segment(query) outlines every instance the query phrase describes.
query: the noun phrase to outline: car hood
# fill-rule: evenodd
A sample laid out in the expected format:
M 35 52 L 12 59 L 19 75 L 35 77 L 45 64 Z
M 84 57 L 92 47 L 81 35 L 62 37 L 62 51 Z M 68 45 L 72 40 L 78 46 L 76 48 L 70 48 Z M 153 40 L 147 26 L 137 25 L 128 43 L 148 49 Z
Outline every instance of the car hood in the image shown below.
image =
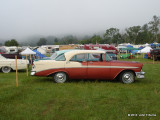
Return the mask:
M 46 58 L 36 59 L 34 61 L 47 60 L 51 60 L 51 58 L 49 57 L 44 57 Z
M 21 62 L 26 63 L 26 60 L 24 59 L 17 59 L 18 64 L 19 63 L 23 63 Z M 15 62 L 15 59 L 5 59 L 5 61 L 14 62 Z M 27 59 L 27 64 L 29 64 L 29 61 Z

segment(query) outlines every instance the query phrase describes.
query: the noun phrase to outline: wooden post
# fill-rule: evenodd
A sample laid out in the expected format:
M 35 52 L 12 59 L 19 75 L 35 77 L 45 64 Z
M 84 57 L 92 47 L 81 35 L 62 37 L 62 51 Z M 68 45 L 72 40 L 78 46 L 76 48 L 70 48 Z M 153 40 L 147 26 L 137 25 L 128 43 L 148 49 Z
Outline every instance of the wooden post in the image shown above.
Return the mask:
M 17 63 L 17 54 L 15 57 L 16 69 L 16 87 L 18 87 L 18 76 Z
M 154 54 L 153 56 L 153 65 L 154 63 Z
M 27 62 L 28 64 L 27 60 L 28 62 L 27 56 L 26 54 L 26 73 L 28 77 L 28 65 Z

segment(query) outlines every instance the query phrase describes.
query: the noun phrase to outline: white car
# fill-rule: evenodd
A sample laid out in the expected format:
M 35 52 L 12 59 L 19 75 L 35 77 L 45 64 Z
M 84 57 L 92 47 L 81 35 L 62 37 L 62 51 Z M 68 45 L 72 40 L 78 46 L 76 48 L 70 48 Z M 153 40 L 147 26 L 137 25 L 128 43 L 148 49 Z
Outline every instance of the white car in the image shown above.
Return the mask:
M 16 70 L 16 64 L 15 59 L 8 59 L 4 57 L 1 55 L 0 56 L 0 68 L 3 73 L 8 73 L 12 70 Z M 17 68 L 18 70 L 25 69 L 26 69 L 26 67 L 29 63 L 28 59 L 26 62 L 26 60 L 18 59 L 17 60 Z

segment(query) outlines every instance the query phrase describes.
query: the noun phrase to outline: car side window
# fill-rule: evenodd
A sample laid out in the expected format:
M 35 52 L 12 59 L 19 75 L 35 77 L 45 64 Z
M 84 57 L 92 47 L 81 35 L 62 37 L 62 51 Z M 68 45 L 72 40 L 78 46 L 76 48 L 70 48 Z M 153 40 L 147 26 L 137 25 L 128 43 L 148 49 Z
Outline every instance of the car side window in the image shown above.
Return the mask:
M 60 55 L 54 59 L 57 61 L 65 61 L 66 60 L 64 54 Z
M 106 52 L 105 57 L 106 62 L 107 61 L 111 61 L 112 60 Z
M 79 62 L 86 61 L 87 57 L 88 59 L 88 54 L 80 54 L 73 56 L 70 60 L 70 61 L 74 61 Z
M 96 54 L 98 53 L 94 54 L 90 54 L 92 53 L 88 54 L 88 58 L 87 61 L 100 61 L 101 59 L 101 54 Z

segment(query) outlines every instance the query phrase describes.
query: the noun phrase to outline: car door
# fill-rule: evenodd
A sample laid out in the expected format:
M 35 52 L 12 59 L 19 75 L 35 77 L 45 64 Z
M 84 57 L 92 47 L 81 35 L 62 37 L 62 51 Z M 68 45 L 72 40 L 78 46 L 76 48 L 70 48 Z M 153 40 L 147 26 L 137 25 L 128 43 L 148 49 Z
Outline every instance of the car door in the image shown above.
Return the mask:
M 86 54 L 80 54 L 73 56 L 70 60 L 66 62 L 65 67 L 66 70 L 69 76 L 69 78 L 74 79 L 85 79 L 87 76 L 87 65 L 86 58 Z
M 89 58 L 87 62 L 88 67 L 87 72 L 87 78 L 92 79 L 110 79 L 110 71 L 111 73 L 110 63 L 109 61 L 103 60 L 103 54 L 95 55 L 91 54 L 90 53 Z M 91 56 L 93 55 L 93 57 Z M 94 57 L 94 59 L 92 58 Z

